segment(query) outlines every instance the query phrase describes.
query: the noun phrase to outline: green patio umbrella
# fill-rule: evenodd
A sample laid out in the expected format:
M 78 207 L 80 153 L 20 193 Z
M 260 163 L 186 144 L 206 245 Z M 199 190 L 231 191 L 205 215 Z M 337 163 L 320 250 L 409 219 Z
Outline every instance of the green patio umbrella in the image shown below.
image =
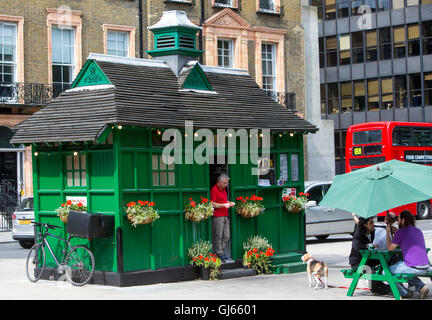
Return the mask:
M 432 198 L 432 166 L 421 165 L 395 160 L 385 162 L 344 174 L 336 176 L 331 187 L 319 205 L 337 208 L 352 212 L 359 216 L 366 218 L 373 216 L 381 212 L 400 206 L 415 202 L 427 200 Z

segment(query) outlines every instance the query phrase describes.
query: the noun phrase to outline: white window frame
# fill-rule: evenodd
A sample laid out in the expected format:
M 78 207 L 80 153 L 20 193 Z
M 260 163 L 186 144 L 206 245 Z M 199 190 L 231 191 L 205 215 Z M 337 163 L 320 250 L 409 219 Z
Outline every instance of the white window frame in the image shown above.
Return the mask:
M 217 52 L 218 66 L 228 68 L 233 68 L 234 64 L 234 40 L 232 39 L 222 38 L 218 38 L 217 41 Z M 228 50 L 227 48 L 226 50 L 224 45 L 221 49 L 219 46 L 220 41 L 224 44 L 228 43 Z M 229 65 L 225 65 L 225 58 L 228 57 L 229 63 Z M 220 64 L 219 63 L 219 59 L 220 57 L 222 61 L 222 65 Z
M 111 29 L 107 30 L 107 54 L 112 55 L 125 57 L 129 57 L 130 36 L 130 32 L 126 31 L 123 31 Z M 119 50 L 118 46 L 119 40 L 119 36 L 120 34 L 125 36 L 125 40 L 122 40 L 124 47 L 125 50 Z M 113 50 L 108 47 L 111 45 L 109 44 L 113 42 L 109 40 L 110 36 L 110 34 L 115 36 L 115 42 L 114 40 L 115 45 L 115 49 Z M 123 55 L 117 54 L 121 52 L 123 53 Z
M 17 24 L 15 23 L 11 23 L 0 21 L 0 38 L 3 36 L 4 26 L 11 26 L 14 28 L 13 43 L 12 41 L 13 49 L 13 61 L 7 61 L 3 60 L 3 57 L 0 61 L 0 64 L 5 65 L 5 64 L 10 65 L 13 69 L 12 74 L 11 72 L 12 77 L 11 81 L 7 81 L 10 82 L 16 82 L 17 74 Z M 1 75 L 0 82 L 4 82 L 4 75 L 3 70 L 0 70 Z M 4 52 L 4 46 L 2 46 L 3 50 L 1 53 L 3 56 Z M 3 44 L 3 42 L 0 43 Z
M 75 28 L 71 27 L 66 27 L 62 26 L 60 27 L 56 25 L 52 25 L 51 34 L 54 35 L 54 29 L 59 29 L 62 33 L 61 56 L 62 54 L 61 62 L 54 62 L 54 49 L 56 45 L 53 38 L 52 41 L 52 74 L 54 71 L 54 66 L 58 66 L 62 67 L 61 76 L 61 82 L 55 81 L 53 76 L 52 81 L 53 85 L 57 85 L 61 84 L 63 92 L 65 84 L 71 85 L 74 78 L 76 65 L 75 64 L 75 55 L 76 45 L 75 40 L 76 32 Z M 71 46 L 70 51 L 71 55 L 70 59 L 71 63 L 64 63 L 64 48 L 67 46 Z M 72 44 L 66 44 L 65 46 L 64 39 L 64 31 L 67 30 L 73 32 L 71 33 Z M 68 82 L 63 82 L 63 67 L 70 67 L 69 78 Z
M 262 53 L 261 51 L 262 74 L 262 83 L 263 89 L 266 93 L 271 94 L 276 94 L 277 90 L 276 63 L 276 44 L 263 42 L 261 45 Z M 267 62 L 271 62 L 271 71 L 267 66 Z M 271 79 L 272 84 L 270 89 L 268 79 Z M 271 50 L 267 50 L 270 46 Z

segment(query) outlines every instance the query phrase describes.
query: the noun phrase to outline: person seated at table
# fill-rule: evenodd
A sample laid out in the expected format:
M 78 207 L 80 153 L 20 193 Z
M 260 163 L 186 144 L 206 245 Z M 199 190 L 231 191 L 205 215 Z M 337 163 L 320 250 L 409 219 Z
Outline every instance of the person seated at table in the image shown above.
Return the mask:
M 367 250 L 367 245 L 373 243 L 374 238 L 375 234 L 375 230 L 374 221 L 372 217 L 367 219 L 362 217 L 359 217 L 357 225 L 355 229 L 352 241 L 352 247 L 349 258 L 349 263 L 352 269 L 357 269 L 360 263 L 362 256 L 359 250 Z M 378 294 L 388 294 L 390 291 L 390 287 L 381 281 L 372 280 L 372 287 L 371 292 Z M 375 260 L 370 260 L 365 264 L 370 267 L 374 267 L 379 265 L 379 261 Z
M 410 211 L 405 210 L 401 212 L 398 218 L 398 224 L 399 228 L 396 232 L 393 240 L 390 239 L 391 227 L 387 226 L 387 247 L 389 251 L 393 251 L 399 247 L 401 249 L 404 259 L 390 266 L 390 270 L 392 274 L 405 273 L 421 275 L 432 271 L 432 269 L 429 264 L 424 237 L 422 231 L 415 226 L 415 218 Z M 429 293 L 429 289 L 417 276 L 408 280 L 408 286 L 414 286 L 416 291 L 420 292 L 420 299 L 426 299 Z M 398 289 L 403 299 L 412 297 L 413 292 L 404 287 L 403 283 L 396 283 Z
M 382 223 L 374 223 L 374 230 L 375 230 L 373 242 L 376 248 L 381 249 L 387 249 L 386 240 L 386 227 L 388 223 L 392 224 L 396 222 L 397 221 L 397 217 L 395 213 L 391 212 L 389 212 L 385 217 L 384 222 Z M 355 224 L 356 224 L 355 228 L 357 227 L 359 220 L 359 219 L 354 213 L 352 214 Z

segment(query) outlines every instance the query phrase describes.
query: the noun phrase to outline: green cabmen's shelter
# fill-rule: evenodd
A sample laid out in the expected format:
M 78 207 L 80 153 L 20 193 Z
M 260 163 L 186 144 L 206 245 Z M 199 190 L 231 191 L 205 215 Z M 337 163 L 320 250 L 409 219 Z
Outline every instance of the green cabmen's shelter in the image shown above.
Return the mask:
M 93 282 L 118 286 L 194 279 L 198 277 L 197 268 L 189 265 L 187 250 L 196 240 L 211 240 L 211 219 L 199 222 L 184 220 L 184 203 L 189 198 L 210 197 L 210 190 L 218 174 L 225 171 L 230 176 L 229 199 L 234 202 L 237 197 L 256 195 L 264 199 L 265 212 L 257 217 L 243 219 L 232 208 L 230 214 L 231 238 L 229 250 L 233 259 L 241 259 L 243 255 L 242 243 L 252 235 L 264 235 L 275 248 L 274 264 L 276 271 L 289 272 L 290 267 L 300 262 L 301 251 L 305 250 L 304 213 L 293 214 L 285 211 L 281 194 L 292 187 L 298 192 L 303 191 L 303 134 L 316 132 L 317 128 L 269 98 L 245 70 L 203 66 L 195 60 L 203 52 L 196 50 L 196 33 L 200 28 L 189 21 L 183 11 L 167 11 L 157 24 L 149 28 L 155 33 L 155 48 L 148 53 L 155 58 L 150 60 L 91 54 L 69 90 L 63 93 L 50 104 L 18 125 L 11 143 L 31 145 L 33 153 L 34 204 L 36 220 L 64 226 L 55 210 L 68 199 L 86 201 L 89 213 L 100 213 L 114 216 L 114 226 L 109 238 L 75 239 L 87 243 L 95 255 L 96 266 Z M 132 226 L 125 214 L 126 203 L 139 200 L 154 202 L 161 217 L 151 224 Z M 172 141 L 179 142 L 182 148 L 174 164 L 167 165 L 162 155 Z M 254 136 L 258 141 L 258 161 L 254 163 L 249 157 Z M 265 158 L 261 134 L 270 130 L 269 153 Z M 212 149 L 203 148 L 202 133 L 219 147 Z M 168 129 L 180 133 L 167 143 L 162 139 Z M 241 133 L 246 131 L 249 139 L 243 146 Z M 209 161 L 196 161 L 197 153 Z M 65 226 L 59 234 L 67 235 Z M 245 154 L 248 162 L 240 161 Z M 233 148 L 230 140 L 238 143 Z M 215 142 L 226 141 L 225 146 Z M 58 243 L 56 249 L 62 251 Z

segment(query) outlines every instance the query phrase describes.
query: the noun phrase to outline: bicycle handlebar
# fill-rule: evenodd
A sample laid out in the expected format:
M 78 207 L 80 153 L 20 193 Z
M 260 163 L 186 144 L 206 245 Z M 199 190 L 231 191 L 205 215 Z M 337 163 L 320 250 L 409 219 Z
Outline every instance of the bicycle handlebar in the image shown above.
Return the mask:
M 61 227 L 54 225 L 48 224 L 50 223 L 45 223 L 33 222 L 34 225 L 39 226 L 37 227 L 43 226 L 47 227 L 49 229 L 61 229 Z

